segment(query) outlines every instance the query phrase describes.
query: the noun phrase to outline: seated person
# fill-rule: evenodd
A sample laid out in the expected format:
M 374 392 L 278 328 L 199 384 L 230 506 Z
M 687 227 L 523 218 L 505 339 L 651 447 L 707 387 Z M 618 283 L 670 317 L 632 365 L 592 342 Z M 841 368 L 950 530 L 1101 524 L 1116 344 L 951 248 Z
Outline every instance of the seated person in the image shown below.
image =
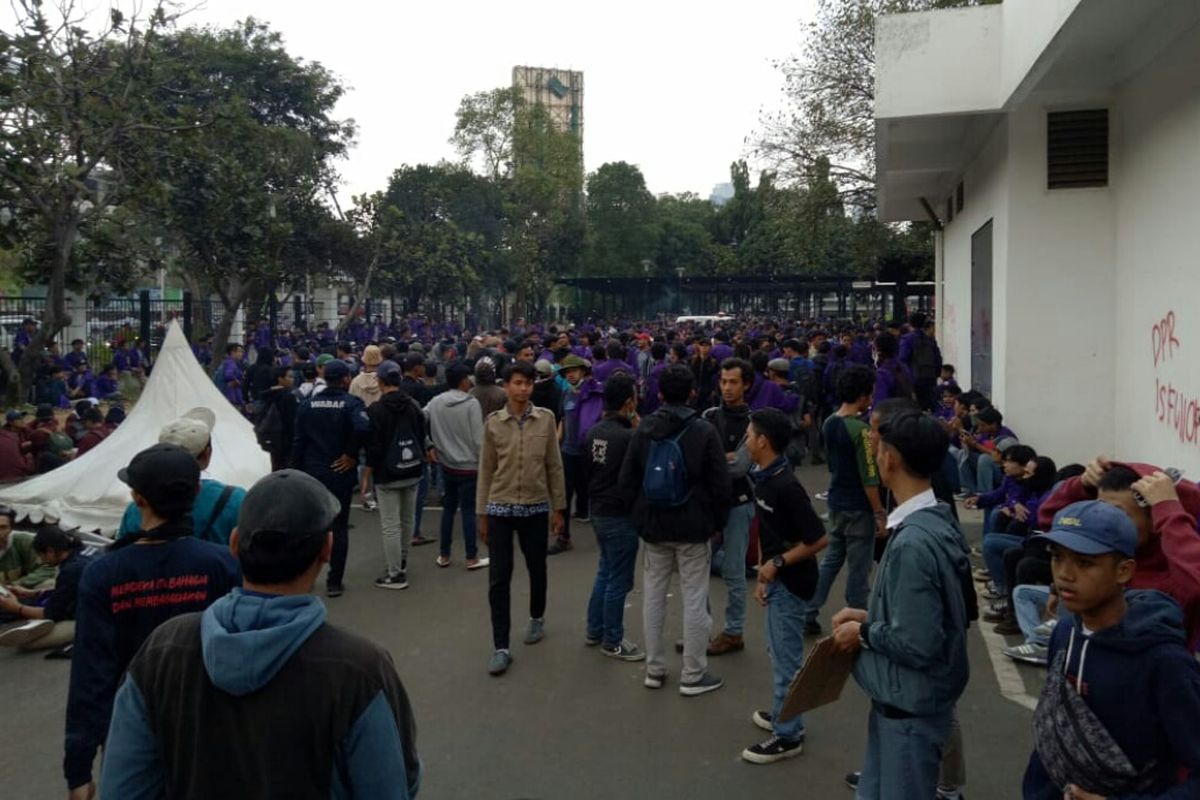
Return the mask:
M 1024 800 L 1197 797 L 1200 791 L 1200 668 L 1187 647 L 1180 609 L 1171 599 L 1158 591 L 1127 591 L 1137 570 L 1138 532 L 1130 517 L 1108 503 L 1092 500 L 1069 504 L 1055 515 L 1050 532 L 1038 538 L 1050 543 L 1055 586 L 1070 617 L 1056 626 L 1049 644 L 1049 670 L 1033 721 L 1034 749 L 1022 782 Z
M 93 389 L 95 397 L 104 400 L 119 396 L 119 384 L 118 371 L 115 365 L 110 363 L 106 366 L 96 378 L 93 385 Z
M 965 491 L 982 494 L 995 489 L 1002 479 L 1002 454 L 1009 446 L 1020 443 L 1017 435 L 1003 424 L 1003 417 L 1000 411 L 989 405 L 973 412 L 974 426 L 973 432 L 960 435 L 959 448 L 960 481 Z M 976 403 L 982 398 L 972 398 Z M 979 407 L 973 403 L 973 408 Z
M 15 592 L 7 596 L 0 595 L 0 610 L 29 622 L 0 632 L 0 645 L 19 647 L 25 650 L 42 650 L 58 648 L 71 643 L 74 638 L 74 627 L 79 582 L 85 568 L 97 554 L 96 548 L 84 545 L 77 535 L 65 532 L 55 524 L 44 527 L 33 537 L 32 548 L 43 565 L 57 568 L 58 572 L 53 589 L 39 593 Z
M 39 561 L 33 548 L 34 535 L 30 533 L 14 531 L 16 511 L 6 506 L 0 506 L 0 584 L 7 588 L 14 594 L 23 594 L 25 590 L 34 590 L 52 587 L 55 578 L 56 569 Z
M 1062 481 L 1040 506 L 1038 516 L 1040 526 L 1048 526 L 1056 513 L 1066 505 L 1084 499 L 1098 499 L 1122 509 L 1133 521 L 1138 533 L 1137 568 L 1129 587 L 1135 589 L 1156 589 L 1172 597 L 1183 610 L 1189 645 L 1194 650 L 1200 643 L 1200 539 L 1196 523 L 1200 516 L 1200 486 L 1189 480 L 1174 481 L 1155 466 L 1139 463 L 1122 463 L 1099 457 L 1089 464 L 1082 475 Z
M 943 392 L 949 387 L 961 390 L 956 380 L 956 368 L 950 364 L 943 364 L 941 368 L 937 386 L 939 393 Z
M 69 391 L 67 383 L 67 371 L 64 367 L 55 365 L 42 379 L 37 382 L 35 393 L 37 403 L 64 408 L 69 407 Z
M 70 399 L 75 400 L 94 396 L 94 387 L 95 377 L 89 367 L 88 363 L 85 359 L 77 362 L 74 370 L 70 371 L 67 381 L 67 395 Z
M 26 437 L 26 431 L 22 421 L 26 413 L 18 410 L 7 411 L 5 425 L 0 430 L 0 483 L 20 480 L 34 473 L 33 463 L 29 456 L 30 445 Z
M 116 405 L 109 408 L 105 416 L 104 424 L 109 433 L 117 429 L 121 423 L 125 421 L 125 410 L 121 405 Z
M 82 413 L 81 420 L 85 431 L 78 441 L 76 456 L 81 456 L 95 447 L 109 435 L 109 431 L 105 428 L 103 416 L 98 408 L 92 407 Z
M 941 387 L 939 394 L 939 401 L 934 409 L 934 415 L 945 424 L 950 425 L 957 419 L 956 412 L 956 402 L 963 392 L 956 384 L 948 384 Z
M 181 446 L 195 457 L 201 469 L 201 485 L 192 507 L 193 534 L 196 538 L 228 545 L 246 490 L 240 487 L 228 486 L 208 475 L 206 471 L 212 458 L 211 433 L 216 417 L 208 408 L 196 408 L 161 429 L 159 443 Z M 125 512 L 117 534 L 118 538 L 141 530 L 141 516 L 136 504 L 130 503 Z
M 54 431 L 49 434 L 45 447 L 37 456 L 36 467 L 38 474 L 44 474 L 65 464 L 73 458 L 76 450 L 76 445 L 67 434 L 59 431 Z

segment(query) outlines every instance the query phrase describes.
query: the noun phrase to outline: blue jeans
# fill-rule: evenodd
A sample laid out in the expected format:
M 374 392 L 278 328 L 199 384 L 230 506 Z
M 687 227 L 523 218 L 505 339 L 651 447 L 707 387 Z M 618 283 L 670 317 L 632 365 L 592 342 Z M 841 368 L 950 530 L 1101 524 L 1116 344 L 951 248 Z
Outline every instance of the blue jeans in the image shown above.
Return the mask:
M 872 511 L 831 511 L 829 537 L 829 543 L 819 568 L 819 578 L 816 592 L 807 610 L 807 621 L 816 621 L 819 612 L 827 600 L 833 583 L 845 562 L 849 564 L 845 594 L 846 606 L 866 610 L 869 597 L 869 577 L 874 555 L 875 539 L 875 523 Z
M 856 800 L 924 800 L 934 797 L 937 790 L 940 765 L 943 749 L 951 729 L 952 711 L 948 710 L 937 715 L 904 719 L 890 719 L 884 716 L 876 704 L 872 703 L 865 760 L 856 795 Z
M 443 498 L 443 508 L 440 524 L 440 555 L 448 559 L 451 554 L 453 534 L 453 521 L 456 510 L 461 510 L 463 535 L 467 560 L 474 560 L 477 556 L 475 503 L 476 498 L 477 474 L 457 475 L 443 470 L 444 491 Z
M 605 516 L 593 514 L 591 520 L 600 550 L 598 568 L 587 611 L 587 634 L 589 638 L 600 640 L 605 647 L 611 648 L 620 644 L 624 639 L 623 616 L 626 597 L 632 588 L 639 544 L 638 534 L 630 516 Z
M 773 732 L 782 738 L 793 741 L 803 738 L 805 731 L 803 716 L 799 715 L 785 722 L 778 720 L 792 680 L 803 664 L 804 654 L 804 631 L 807 602 L 790 591 L 777 580 L 767 586 L 766 633 L 768 652 L 771 659 L 773 675 L 773 699 L 772 706 Z
M 1033 585 L 1026 585 L 1016 586 L 1013 591 L 1013 601 L 1015 617 L 1027 643 L 1037 644 L 1048 646 L 1049 641 L 1048 637 L 1035 636 L 1032 632 L 1044 622 L 1043 616 L 1049 597 L 1049 586 Z
M 749 534 L 755 507 L 753 503 L 745 503 L 731 508 L 723 536 L 721 572 L 727 588 L 727 599 L 724 632 L 731 636 L 742 636 L 746 613 L 746 559 L 749 543 Z
M 988 454 L 980 454 L 977 459 L 976 478 L 977 493 L 981 494 L 992 491 L 999 486 L 1003 479 L 1003 470 Z
M 1024 538 L 1016 535 L 1003 533 L 987 533 L 983 538 L 982 548 L 984 563 L 996 587 L 1002 594 L 1007 593 L 1006 581 L 1004 567 L 1004 555 L 1009 549 L 1023 546 Z

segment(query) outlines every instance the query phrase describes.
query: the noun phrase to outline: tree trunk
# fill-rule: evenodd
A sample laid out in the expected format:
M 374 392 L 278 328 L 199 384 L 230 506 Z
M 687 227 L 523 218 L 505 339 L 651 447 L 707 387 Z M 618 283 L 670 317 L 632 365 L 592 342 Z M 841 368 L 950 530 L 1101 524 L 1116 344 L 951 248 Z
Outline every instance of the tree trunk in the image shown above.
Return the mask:
M 355 298 L 347 313 L 338 324 L 338 332 L 344 330 L 355 317 L 369 296 L 371 281 L 380 258 L 380 248 L 377 244 L 376 250 L 369 263 L 361 287 L 356 287 Z
M 54 254 L 51 266 L 46 303 L 41 323 L 30 344 L 23 353 L 18 367 L 16 376 L 19 382 L 18 397 L 25 398 L 34 384 L 36 371 L 44 349 L 71 321 L 65 310 L 65 275 L 77 234 L 79 222 L 77 214 L 72 211 L 60 216 L 61 222 L 55 229 Z
M 214 332 L 212 351 L 214 364 L 219 364 L 224 357 L 225 349 L 231 337 L 232 328 L 238 312 L 250 291 L 252 280 L 244 283 L 239 279 L 234 279 L 230 285 L 228 293 L 222 293 L 221 297 L 224 308 L 224 313 Z

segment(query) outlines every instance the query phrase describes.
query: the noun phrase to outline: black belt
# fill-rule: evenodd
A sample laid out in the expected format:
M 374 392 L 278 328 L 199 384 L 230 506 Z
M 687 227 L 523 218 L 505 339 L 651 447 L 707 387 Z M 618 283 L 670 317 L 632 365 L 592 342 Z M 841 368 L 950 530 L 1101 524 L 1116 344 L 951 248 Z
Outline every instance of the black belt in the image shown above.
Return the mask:
M 885 718 L 896 720 L 911 719 L 916 717 L 917 715 L 895 707 L 876 701 L 872 701 L 872 705 L 879 714 Z

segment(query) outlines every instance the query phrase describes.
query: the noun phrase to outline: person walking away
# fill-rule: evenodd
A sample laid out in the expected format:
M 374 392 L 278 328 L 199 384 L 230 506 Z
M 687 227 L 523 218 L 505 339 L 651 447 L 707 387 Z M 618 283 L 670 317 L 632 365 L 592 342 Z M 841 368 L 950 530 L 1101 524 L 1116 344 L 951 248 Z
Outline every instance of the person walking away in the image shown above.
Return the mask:
M 231 549 L 243 569 L 246 582 L 202 612 L 182 615 L 158 627 L 134 659 L 116 697 L 104 763 L 101 800 L 159 796 L 196 797 L 382 798 L 408 800 L 418 792 L 420 772 L 412 707 L 387 650 L 326 622 L 325 606 L 311 591 L 332 550 L 331 522 L 341 513 L 341 502 L 313 477 L 288 469 L 269 475 L 253 486 L 242 508 Z
M 1137 529 L 1129 517 L 1118 508 L 1099 500 L 1072 503 L 1058 511 L 1049 532 L 1035 538 L 1050 544 L 1054 585 L 1069 616 L 1056 625 L 1049 644 L 1049 669 L 1033 720 L 1034 747 L 1022 784 L 1023 797 L 1032 800 L 1071 798 L 1101 800 L 1106 797 L 1179 798 L 1200 794 L 1200 736 L 1195 721 L 1200 714 L 1200 668 L 1187 647 L 1181 609 L 1166 595 L 1155 590 L 1127 591 L 1136 569 Z
M 300 401 L 294 389 L 294 370 L 287 366 L 275 366 L 273 370 L 274 385 L 260 396 L 255 423 L 255 433 L 261 447 L 270 455 L 272 471 L 278 471 L 287 467 L 290 462 L 291 449 L 295 431 L 295 419 Z
M 342 504 L 342 511 L 332 524 L 334 544 L 326 579 L 326 596 L 340 597 L 344 591 L 343 579 L 348 549 L 348 524 L 351 498 L 355 489 L 357 460 L 361 448 L 370 430 L 369 419 L 362 401 L 345 391 L 349 381 L 349 366 L 335 358 L 324 365 L 325 390 L 302 401 L 297 411 L 291 458 L 293 467 L 311 475 L 329 489 Z
M 482 447 L 484 423 L 477 400 L 468 393 L 471 387 L 471 369 L 459 360 L 446 366 L 447 390 L 432 399 L 425 410 L 433 445 L 434 458 L 441 468 L 445 485 L 439 542 L 440 550 L 436 562 L 439 567 L 448 567 L 451 563 L 454 519 L 456 512 L 460 512 L 466 558 L 466 569 L 473 570 L 488 566 L 488 559 L 479 559 L 477 550 L 475 506 L 480 453 Z
M 716 429 L 687 404 L 693 399 L 694 377 L 689 367 L 677 363 L 664 369 L 658 383 L 664 406 L 640 422 L 621 468 L 620 489 L 634 499 L 634 517 L 645 544 L 643 566 L 643 618 L 647 657 L 644 685 L 652 690 L 664 687 L 667 675 L 663 638 L 668 594 L 672 574 L 678 570 L 683 607 L 684 645 L 679 690 L 683 696 L 696 696 L 722 688 L 722 679 L 708 672 L 706 651 L 712 623 L 708 608 L 710 556 L 708 539 L 726 527 L 731 501 L 731 487 L 724 447 Z
M 529 403 L 536 374 L 532 364 L 514 361 L 504 372 L 507 405 L 487 418 L 481 453 L 476 507 L 478 535 L 489 548 L 489 604 L 491 612 L 494 651 L 489 663 L 489 674 L 502 675 L 512 663 L 510 644 L 511 581 L 513 569 L 514 539 L 519 542 L 530 578 L 530 617 L 523 642 L 532 646 L 544 638 L 547 579 L 546 568 L 547 524 L 555 536 L 562 533 L 566 508 L 566 490 L 553 413 Z
M 898 504 L 888 517 L 887 526 L 892 532 L 866 609 L 848 607 L 834 615 L 834 641 L 842 651 L 857 653 L 853 676 L 871 700 L 867 749 L 856 797 L 860 800 L 928 800 L 936 795 L 943 750 L 951 732 L 955 706 L 968 680 L 966 630 L 970 621 L 965 592 L 971 581 L 967 544 L 948 506 L 935 498 L 930 478 L 943 466 L 949 441 L 941 425 L 931 416 L 909 412 L 894 415 L 880 426 L 878 452 L 879 474 Z
M 162 623 L 179 614 L 203 610 L 240 583 L 240 569 L 225 547 L 192 537 L 191 509 L 200 486 L 200 468 L 194 456 L 182 447 L 160 443 L 138 453 L 117 476 L 129 486 L 140 512 L 141 530 L 113 543 L 106 554 L 89 565 L 80 579 L 76 612 L 76 627 L 66 710 L 64 772 L 72 800 L 93 795 L 92 766 L 98 748 L 105 743 L 115 693 L 130 661 L 151 633 Z
M 933 411 L 938 394 L 939 378 L 943 370 L 942 354 L 935 339 L 926 329 L 930 325 L 927 316 L 919 311 L 909 316 L 911 331 L 900 339 L 898 358 L 899 362 L 908 368 L 912 377 L 916 400 L 924 411 Z
M 386 572 L 374 582 L 377 587 L 387 589 L 404 589 L 408 587 L 407 572 L 408 552 L 415 527 L 417 490 L 426 468 L 427 456 L 430 448 L 424 412 L 412 397 L 400 391 L 401 371 L 392 361 L 380 365 L 377 375 L 382 396 L 379 402 L 366 409 L 372 432 L 365 445 L 366 456 L 365 481 L 374 480 L 377 488 Z
M 743 634 L 746 611 L 746 576 L 750 529 L 754 516 L 754 496 L 748 473 L 752 463 L 746 444 L 750 413 L 745 397 L 756 376 L 750 362 L 739 359 L 727 359 L 722 365 L 719 379 L 720 405 L 709 409 L 701 417 L 714 426 L 720 437 L 732 490 L 732 501 L 727 520 L 722 532 L 722 549 L 721 574 L 727 589 L 724 629 L 707 646 L 708 656 L 718 656 L 745 649 Z
M 766 740 L 744 749 L 742 758 L 752 763 L 768 764 L 801 754 L 807 728 L 801 714 L 785 721 L 779 717 L 793 677 L 803 665 L 806 601 L 813 596 L 818 578 L 816 555 L 828 544 L 823 524 L 783 453 L 791 436 L 791 423 L 783 413 L 772 408 L 753 412 L 747 434 L 747 448 L 755 466 L 750 475 L 754 482 L 756 514 L 759 522 L 760 561 L 755 594 L 756 601 L 766 608 L 766 638 L 773 671 L 772 705 L 769 711 L 755 711 L 751 720 L 772 735 Z
M 845 594 L 846 604 L 853 608 L 864 608 L 867 604 L 875 538 L 886 535 L 886 514 L 880 493 L 880 479 L 870 441 L 869 424 L 859 417 L 870 407 L 875 378 L 870 368 L 854 365 L 844 369 L 838 384 L 839 409 L 824 422 L 823 430 L 830 480 L 827 500 L 830 514 L 829 546 L 820 565 L 820 576 L 816 593 L 808 607 L 806 630 L 812 636 L 822 632 L 817 618 L 843 565 L 849 563 Z
M 588 431 L 585 442 L 585 475 L 588 481 L 592 521 L 600 551 L 597 572 L 587 610 L 585 643 L 589 646 L 599 645 L 603 654 L 612 658 L 631 662 L 645 660 L 645 653 L 641 648 L 624 638 L 623 618 L 626 598 L 632 589 L 639 542 L 637 529 L 630 513 L 630 498 L 621 489 L 618 477 L 638 420 L 636 384 L 633 377 L 624 372 L 616 372 L 604 384 L 605 417 Z
M 363 349 L 362 360 L 362 370 L 352 378 L 349 392 L 363 401 L 364 405 L 369 408 L 381 398 L 382 394 L 376 371 L 384 359 L 380 348 L 375 345 L 368 345 Z M 372 512 L 377 506 L 372 485 L 364 467 L 359 463 L 360 493 L 363 510 Z

